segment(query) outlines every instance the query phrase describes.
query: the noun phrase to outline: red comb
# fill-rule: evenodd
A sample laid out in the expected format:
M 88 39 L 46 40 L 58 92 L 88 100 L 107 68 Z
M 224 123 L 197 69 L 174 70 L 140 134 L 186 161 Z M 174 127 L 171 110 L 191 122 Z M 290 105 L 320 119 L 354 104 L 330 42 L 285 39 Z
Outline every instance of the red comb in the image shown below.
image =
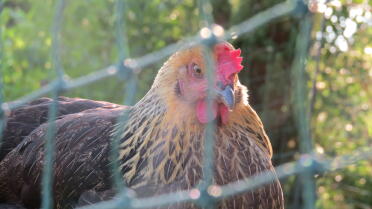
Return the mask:
M 242 64 L 241 63 L 243 59 L 244 58 L 240 57 L 241 51 L 240 49 L 235 49 L 237 50 L 232 49 L 228 44 L 224 43 L 221 43 L 216 45 L 214 50 L 217 57 L 217 77 L 226 84 L 227 81 L 231 80 L 230 76 L 235 73 L 239 73 L 243 68 Z

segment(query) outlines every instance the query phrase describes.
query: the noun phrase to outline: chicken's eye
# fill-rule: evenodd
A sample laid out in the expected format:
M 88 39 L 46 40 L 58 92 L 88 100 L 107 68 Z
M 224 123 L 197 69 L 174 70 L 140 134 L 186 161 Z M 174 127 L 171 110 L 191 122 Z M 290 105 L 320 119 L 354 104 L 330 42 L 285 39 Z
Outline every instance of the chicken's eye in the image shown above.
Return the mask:
M 193 63 L 191 67 L 192 67 L 192 72 L 193 76 L 197 78 L 201 78 L 203 77 L 203 73 L 202 70 L 197 64 Z

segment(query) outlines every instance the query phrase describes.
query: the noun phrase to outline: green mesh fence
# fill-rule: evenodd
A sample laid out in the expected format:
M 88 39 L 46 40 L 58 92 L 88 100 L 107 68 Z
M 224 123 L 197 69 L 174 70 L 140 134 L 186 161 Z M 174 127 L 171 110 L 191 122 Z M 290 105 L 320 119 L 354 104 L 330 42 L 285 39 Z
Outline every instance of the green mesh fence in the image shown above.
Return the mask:
M 115 185 L 119 192 L 113 200 L 107 201 L 84 207 L 84 209 L 93 208 L 101 209 L 116 208 L 143 208 L 165 206 L 173 203 L 191 201 L 203 208 L 215 208 L 217 200 L 249 191 L 271 182 L 277 178 L 282 178 L 299 174 L 304 184 L 302 193 L 304 202 L 304 208 L 308 209 L 315 208 L 315 183 L 314 174 L 343 168 L 372 157 L 372 152 L 371 148 L 361 149 L 347 155 L 332 158 L 318 157 L 312 152 L 313 146 L 310 131 L 310 103 L 307 98 L 308 92 L 305 75 L 308 50 L 311 39 L 310 34 L 312 26 L 312 15 L 308 10 L 307 4 L 300 0 L 280 3 L 225 31 L 219 26 L 214 25 L 211 13 L 211 6 L 209 0 L 199 0 L 198 5 L 204 27 L 199 34 L 187 39 L 182 43 L 178 43 L 167 46 L 160 50 L 135 59 L 131 59 L 125 33 L 126 24 L 122 21 L 126 6 L 125 0 L 117 0 L 115 5 L 116 21 L 116 34 L 118 53 L 118 63 L 95 72 L 72 80 L 66 80 L 60 59 L 59 33 L 61 28 L 63 12 L 66 5 L 66 0 L 58 0 L 56 5 L 52 31 L 52 62 L 57 76 L 52 82 L 40 89 L 15 101 L 4 103 L 2 91 L 0 91 L 0 140 L 8 112 L 49 92 L 55 100 L 61 92 L 92 83 L 111 76 L 120 75 L 126 80 L 125 105 L 133 105 L 138 80 L 137 76 L 141 69 L 162 59 L 181 49 L 199 44 L 204 45 L 208 71 L 207 75 L 209 84 L 213 83 L 213 74 L 210 66 L 214 66 L 210 51 L 211 47 L 219 41 L 232 39 L 232 37 L 252 32 L 259 27 L 271 21 L 284 16 L 296 15 L 301 17 L 300 31 L 296 43 L 296 56 L 292 64 L 291 75 L 294 90 L 292 95 L 295 117 L 299 132 L 301 157 L 296 161 L 280 165 L 276 169 L 277 177 L 270 172 L 264 172 L 260 174 L 238 182 L 233 182 L 223 186 L 212 185 L 213 171 L 213 148 L 214 144 L 213 133 L 215 128 L 213 123 L 208 124 L 205 132 L 206 138 L 204 146 L 203 174 L 204 178 L 198 186 L 191 190 L 182 191 L 146 198 L 133 198 L 126 188 L 118 168 L 118 150 L 120 130 L 113 136 L 111 157 Z M 55 122 L 58 108 L 56 100 L 50 104 L 49 115 L 49 126 L 45 146 L 46 151 L 42 182 L 42 209 L 52 208 L 53 203 L 52 186 L 53 178 L 52 171 L 52 164 L 54 157 L 54 148 Z M 128 116 L 124 113 L 119 119 L 118 124 L 124 124 Z M 208 106 L 211 107 L 213 97 L 212 93 L 208 92 Z M 219 189 L 218 194 L 209 191 L 212 186 Z M 2 42 L 0 42 L 0 59 L 2 58 L 3 48 Z M 0 70 L 0 89 L 2 89 L 2 78 Z

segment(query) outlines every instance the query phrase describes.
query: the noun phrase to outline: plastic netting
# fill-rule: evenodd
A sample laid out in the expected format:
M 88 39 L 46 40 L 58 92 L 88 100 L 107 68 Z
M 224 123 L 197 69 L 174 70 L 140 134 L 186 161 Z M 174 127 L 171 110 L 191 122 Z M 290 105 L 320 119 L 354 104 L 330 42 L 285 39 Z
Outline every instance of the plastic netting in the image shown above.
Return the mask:
M 206 135 L 203 165 L 204 179 L 198 187 L 191 190 L 177 192 L 146 198 L 132 198 L 122 180 L 117 161 L 113 160 L 112 170 L 116 186 L 120 192 L 113 200 L 107 201 L 84 207 L 101 209 L 116 208 L 143 208 L 163 206 L 178 202 L 192 201 L 203 208 L 214 208 L 217 200 L 221 199 L 254 189 L 270 182 L 277 178 L 281 178 L 299 174 L 304 184 L 302 193 L 304 202 L 304 208 L 308 209 L 315 208 L 315 183 L 314 174 L 339 169 L 355 163 L 372 157 L 372 152 L 369 148 L 358 150 L 350 154 L 334 158 L 318 157 L 313 153 L 313 143 L 310 135 L 308 90 L 306 84 L 306 62 L 311 36 L 312 18 L 305 1 L 287 1 L 276 5 L 257 14 L 251 18 L 224 31 L 222 27 L 214 24 L 212 15 L 210 1 L 200 0 L 198 5 L 204 27 L 200 31 L 200 33 L 181 42 L 167 46 L 160 50 L 143 56 L 139 58 L 129 58 L 123 16 L 126 4 L 125 0 L 117 0 L 115 7 L 116 19 L 116 30 L 117 46 L 119 53 L 119 58 L 117 63 L 95 72 L 72 80 L 67 80 L 62 67 L 59 53 L 60 49 L 59 34 L 61 28 L 63 12 L 66 5 L 66 0 L 58 0 L 56 5 L 52 31 L 52 53 L 53 67 L 57 76 L 54 81 L 34 92 L 15 101 L 4 103 L 2 92 L 0 90 L 0 138 L 3 130 L 7 115 L 12 110 L 45 94 L 50 93 L 55 100 L 61 92 L 89 84 L 114 75 L 122 74 L 126 82 L 125 105 L 133 104 L 138 81 L 137 76 L 144 68 L 162 59 L 183 48 L 201 44 L 205 46 L 206 63 L 209 70 L 207 74 L 209 83 L 213 83 L 213 74 L 210 68 L 213 64 L 210 54 L 211 47 L 220 41 L 232 39 L 232 37 L 252 32 L 259 27 L 283 16 L 296 15 L 301 17 L 300 31 L 296 41 L 296 54 L 291 71 L 291 78 L 294 82 L 292 87 L 296 90 L 292 94 L 297 128 L 299 132 L 301 157 L 296 161 L 280 165 L 276 169 L 277 177 L 269 172 L 265 172 L 247 179 L 222 186 L 212 185 L 213 169 L 214 123 L 209 123 L 206 128 Z M 58 106 L 56 101 L 50 104 L 49 119 L 49 126 L 45 146 L 46 151 L 42 182 L 42 209 L 52 208 L 53 203 L 52 186 L 53 178 L 52 174 L 53 170 L 52 166 L 54 149 L 55 120 L 57 116 Z M 120 132 L 113 137 L 112 159 L 117 159 L 118 155 L 118 143 Z M 217 187 L 221 191 L 216 194 L 210 191 L 210 186 Z M 127 117 L 124 113 L 120 118 L 118 123 L 124 123 Z M 208 101 L 214 98 L 209 91 Z M 3 52 L 0 42 L 0 60 Z M 0 73 L 0 88 L 2 79 Z

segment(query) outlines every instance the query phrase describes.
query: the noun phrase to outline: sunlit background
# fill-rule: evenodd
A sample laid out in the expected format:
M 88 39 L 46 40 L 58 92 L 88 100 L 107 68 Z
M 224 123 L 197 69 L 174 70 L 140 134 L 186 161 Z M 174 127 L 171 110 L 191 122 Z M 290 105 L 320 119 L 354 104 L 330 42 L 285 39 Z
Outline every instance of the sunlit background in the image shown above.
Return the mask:
M 309 7 L 313 14 L 312 38 L 307 63 L 307 79 L 312 138 L 314 142 L 314 149 L 318 154 L 334 157 L 372 146 L 372 25 L 371 2 L 367 0 L 336 0 L 332 1 L 309 1 Z M 295 125 L 291 98 L 292 86 L 290 71 L 294 58 L 295 41 L 299 31 L 301 16 L 282 17 L 262 27 L 252 33 L 234 37 L 232 43 L 243 51 L 245 69 L 240 75 L 241 82 L 249 87 L 250 102 L 259 113 L 272 142 L 275 154 L 273 160 L 276 165 L 295 160 L 299 156 L 298 147 L 298 131 Z M 38 89 L 53 80 L 55 76 L 50 57 L 51 45 L 51 31 L 55 1 L 47 0 L 9 0 L 4 2 L 0 19 L 2 54 L 0 65 L 3 79 L 5 100 L 11 101 Z M 115 39 L 114 10 L 114 0 L 70 0 L 65 8 L 61 37 L 61 58 L 65 72 L 72 79 L 98 70 L 115 63 L 119 57 Z M 202 26 L 196 0 L 129 0 L 124 17 L 129 53 L 131 57 L 139 57 L 198 33 Z M 353 208 L 368 209 L 372 208 L 372 162 L 367 160 L 339 171 L 316 176 L 317 182 L 317 207 L 322 208 L 333 208 L 344 209 Z M 214 0 L 213 5 L 213 14 L 215 22 L 227 29 L 233 25 L 241 22 L 263 10 L 282 1 L 276 0 Z M 107 79 L 63 93 L 67 96 L 78 97 L 122 103 L 124 84 L 119 77 Z M 297 175 L 282 180 L 287 208 L 297 209 L 302 202 L 300 192 L 303 186 Z M 139 77 L 139 89 L 137 99 L 141 98 L 148 90 L 162 62 L 158 63 L 143 70 Z

